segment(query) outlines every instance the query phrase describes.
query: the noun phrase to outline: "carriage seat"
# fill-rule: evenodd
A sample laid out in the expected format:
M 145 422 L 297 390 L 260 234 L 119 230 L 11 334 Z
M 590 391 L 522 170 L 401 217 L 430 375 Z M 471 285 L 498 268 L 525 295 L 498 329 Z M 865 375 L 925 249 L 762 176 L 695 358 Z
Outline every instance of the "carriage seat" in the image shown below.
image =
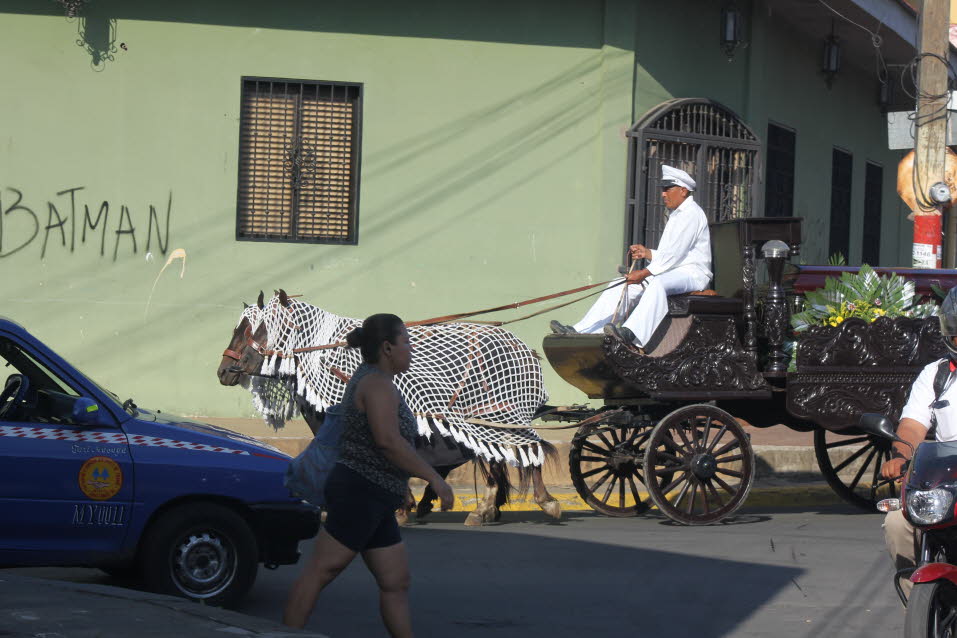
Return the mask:
M 682 317 L 694 314 L 741 314 L 743 310 L 743 303 L 740 298 L 719 296 L 712 290 L 705 290 L 668 296 L 668 315 L 672 317 Z

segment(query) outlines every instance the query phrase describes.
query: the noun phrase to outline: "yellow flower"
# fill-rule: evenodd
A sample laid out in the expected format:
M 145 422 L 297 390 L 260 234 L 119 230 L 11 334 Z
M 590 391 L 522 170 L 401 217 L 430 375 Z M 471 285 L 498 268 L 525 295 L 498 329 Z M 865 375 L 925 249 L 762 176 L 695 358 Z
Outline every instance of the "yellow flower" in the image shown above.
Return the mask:
M 844 321 L 844 317 L 839 316 L 835 318 L 836 323 L 835 325 L 842 323 Z

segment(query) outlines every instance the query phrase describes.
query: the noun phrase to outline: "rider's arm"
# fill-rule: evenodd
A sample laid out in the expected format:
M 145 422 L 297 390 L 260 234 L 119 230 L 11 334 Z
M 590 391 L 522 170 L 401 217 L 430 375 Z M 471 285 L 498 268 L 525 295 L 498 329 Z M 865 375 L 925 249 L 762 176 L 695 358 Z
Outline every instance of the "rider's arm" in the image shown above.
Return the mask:
M 884 463 L 881 469 L 881 473 L 884 478 L 898 478 L 903 472 L 903 466 L 911 457 L 911 449 L 903 443 L 894 442 L 892 446 L 893 453 L 892 458 Z M 925 438 L 928 428 L 915 419 L 905 417 L 901 419 L 896 432 L 898 436 L 912 445 L 915 449 Z
M 897 435 L 909 443 L 914 449 L 923 441 L 926 436 L 928 428 L 916 420 L 909 418 L 903 418 L 900 422 L 897 429 Z M 901 455 L 905 460 L 909 460 L 911 456 L 911 449 L 904 444 L 899 442 L 894 442 L 892 446 L 896 455 Z

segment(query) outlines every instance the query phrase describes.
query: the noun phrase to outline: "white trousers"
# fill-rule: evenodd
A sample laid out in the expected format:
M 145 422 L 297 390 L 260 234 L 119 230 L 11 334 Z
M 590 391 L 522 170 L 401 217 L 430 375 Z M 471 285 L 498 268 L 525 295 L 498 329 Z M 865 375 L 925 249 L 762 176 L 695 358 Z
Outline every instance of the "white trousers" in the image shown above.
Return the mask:
M 686 267 L 647 277 L 643 283 L 626 285 L 625 296 L 617 318 L 628 317 L 623 325 L 633 332 L 638 346 L 644 346 L 668 312 L 667 296 L 705 289 L 711 279 L 695 269 Z M 623 286 L 617 286 L 608 288 L 601 294 L 581 321 L 573 326 L 577 332 L 590 334 L 601 332 L 606 324 L 611 322 L 621 299 Z M 617 278 L 610 286 L 622 280 Z

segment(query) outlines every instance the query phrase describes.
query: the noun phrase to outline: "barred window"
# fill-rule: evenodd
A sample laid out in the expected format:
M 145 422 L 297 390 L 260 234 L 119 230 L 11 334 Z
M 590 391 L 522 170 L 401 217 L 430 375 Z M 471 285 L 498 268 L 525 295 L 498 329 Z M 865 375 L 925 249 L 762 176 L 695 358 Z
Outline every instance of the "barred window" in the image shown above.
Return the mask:
M 358 200 L 361 128 L 362 84 L 258 78 L 243 78 L 240 120 L 239 166 L 236 239 L 347 244 L 357 244 Z

